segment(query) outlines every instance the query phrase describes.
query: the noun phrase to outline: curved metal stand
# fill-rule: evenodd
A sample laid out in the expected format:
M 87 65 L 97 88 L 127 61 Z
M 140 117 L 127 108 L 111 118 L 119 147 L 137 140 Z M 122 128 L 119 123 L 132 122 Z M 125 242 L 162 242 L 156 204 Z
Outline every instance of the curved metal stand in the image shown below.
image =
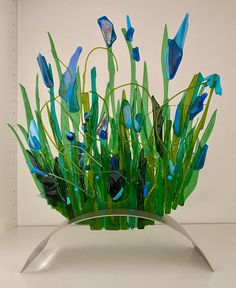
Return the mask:
M 43 251 L 51 237 L 57 232 L 62 229 L 66 226 L 70 224 L 83 222 L 84 221 L 93 219 L 97 218 L 113 216 L 126 216 L 137 217 L 158 222 L 165 224 L 182 235 L 189 240 L 190 240 L 194 247 L 199 253 L 201 257 L 202 257 L 209 267 L 211 271 L 215 271 L 206 256 L 203 252 L 183 227 L 175 220 L 171 216 L 167 215 L 160 217 L 154 214 L 149 212 L 132 209 L 108 209 L 106 210 L 95 211 L 88 213 L 84 214 L 70 220 L 66 220 L 56 227 L 44 240 L 40 242 L 27 259 L 25 263 L 20 272 L 23 273 L 26 269 L 41 252 Z

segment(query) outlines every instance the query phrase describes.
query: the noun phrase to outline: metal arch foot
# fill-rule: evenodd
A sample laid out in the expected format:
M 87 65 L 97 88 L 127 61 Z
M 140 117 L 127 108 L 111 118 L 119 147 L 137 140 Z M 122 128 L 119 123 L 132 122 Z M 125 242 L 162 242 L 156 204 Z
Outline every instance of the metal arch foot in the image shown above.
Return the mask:
M 29 256 L 26 261 L 20 272 L 20 273 L 24 273 L 26 269 L 41 252 L 43 251 L 51 237 L 57 232 L 64 228 L 66 226 L 70 224 L 83 222 L 84 221 L 93 219 L 97 218 L 113 216 L 127 216 L 143 218 L 149 220 L 155 221 L 156 222 L 160 222 L 167 225 L 169 227 L 178 232 L 186 238 L 190 240 L 196 250 L 204 260 L 207 264 L 211 271 L 214 272 L 213 268 L 206 256 L 192 238 L 182 226 L 175 220 L 171 216 L 167 215 L 160 217 L 154 214 L 149 212 L 132 209 L 108 209 L 104 210 L 96 211 L 84 214 L 70 220 L 65 220 L 59 225 L 44 239 L 39 243 Z

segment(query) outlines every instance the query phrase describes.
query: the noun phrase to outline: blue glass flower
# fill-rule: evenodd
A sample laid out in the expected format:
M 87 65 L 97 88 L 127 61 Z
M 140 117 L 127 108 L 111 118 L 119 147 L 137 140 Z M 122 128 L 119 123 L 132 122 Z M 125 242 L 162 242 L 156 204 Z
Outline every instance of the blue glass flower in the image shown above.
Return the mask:
M 221 97 L 222 93 L 222 89 L 220 81 L 220 76 L 217 74 L 213 74 L 203 79 L 207 81 L 206 86 L 211 88 L 215 88 L 215 91 L 216 95 L 220 95 Z
M 73 142 L 75 139 L 75 133 L 74 133 L 70 131 L 66 131 L 65 133 L 67 138 L 70 142 Z
M 201 146 L 198 154 L 197 152 L 197 159 L 194 165 L 193 169 L 195 170 L 199 170 L 203 168 L 204 166 L 207 153 L 208 149 L 208 145 L 206 143 L 201 149 Z
M 50 88 L 54 86 L 53 78 L 48 65 L 44 56 L 39 53 L 37 59 L 40 69 L 44 83 L 48 88 Z
M 174 38 L 175 39 L 169 39 L 168 42 L 168 47 L 165 53 L 165 57 L 166 75 L 167 79 L 170 80 L 174 78 L 182 59 L 183 53 L 183 49 L 186 36 L 188 28 L 188 20 L 189 16 L 187 13 L 177 33 Z
M 133 37 L 135 30 L 132 26 L 131 23 L 130 18 L 127 14 L 126 18 L 127 26 L 127 31 L 125 37 L 127 41 L 131 42 L 133 41 Z
M 198 96 L 195 100 L 191 105 L 189 111 L 189 119 L 192 120 L 193 120 L 195 116 L 203 110 L 204 106 L 204 102 L 208 94 L 206 93 L 201 94 L 203 95 Z
M 107 46 L 107 47 L 111 47 L 114 42 L 117 38 L 114 28 L 113 23 L 105 16 L 101 17 L 100 17 L 97 21 L 100 28 L 101 29 L 104 40 Z
M 29 168 L 31 173 L 34 174 L 36 174 L 44 177 L 48 177 L 48 174 L 42 171 L 36 167 L 33 166 L 30 162 L 26 162 L 26 164 L 27 164 Z
M 40 151 L 41 147 L 40 141 L 39 138 L 38 129 L 36 124 L 34 120 L 31 120 L 29 130 L 28 144 L 31 150 L 36 151 L 36 152 Z
M 140 60 L 139 47 L 134 47 L 136 48 L 132 48 L 132 58 L 137 62 L 141 61 Z

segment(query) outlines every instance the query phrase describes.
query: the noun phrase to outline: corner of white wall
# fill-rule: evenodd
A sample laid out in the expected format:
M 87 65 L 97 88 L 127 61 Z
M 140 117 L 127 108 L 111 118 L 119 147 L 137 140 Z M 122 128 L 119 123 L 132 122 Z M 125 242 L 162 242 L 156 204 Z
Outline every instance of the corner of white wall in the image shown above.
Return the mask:
M 0 186 L 1 184 L 0 193 L 0 234 L 16 226 L 16 213 L 17 208 L 16 201 L 17 197 L 16 184 L 16 169 L 17 157 L 16 140 L 14 136 L 7 125 L 7 123 L 11 123 L 14 127 L 16 125 L 17 115 L 17 95 L 16 91 L 17 75 L 17 60 L 16 56 L 17 52 L 17 5 L 16 0 L 0 0 L 0 80 L 1 86 L 0 97 L 1 101 L 0 110 L 0 139 L 1 143 L 0 156 Z

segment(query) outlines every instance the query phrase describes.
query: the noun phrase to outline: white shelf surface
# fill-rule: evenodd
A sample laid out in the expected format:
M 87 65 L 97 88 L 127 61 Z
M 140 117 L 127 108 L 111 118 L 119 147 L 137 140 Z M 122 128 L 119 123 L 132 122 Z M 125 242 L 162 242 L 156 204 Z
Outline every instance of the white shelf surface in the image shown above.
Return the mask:
M 0 287 L 15 288 L 36 287 L 45 288 L 50 287 L 65 288 L 76 287 L 129 288 L 157 287 L 190 288 L 198 287 L 219 288 L 225 287 L 227 288 L 236 287 L 236 224 L 189 224 L 184 226 L 206 254 L 215 269 L 214 273 L 210 272 L 200 256 L 194 250 L 189 242 L 177 233 L 162 225 L 158 225 L 141 230 L 123 231 L 90 231 L 87 227 L 77 226 L 70 226 L 59 232 L 51 239 L 46 249 L 25 274 L 20 274 L 19 272 L 30 252 L 54 227 L 50 226 L 24 227 L 18 227 L 0 236 Z M 39 264 L 41 259 L 45 259 L 41 266 Z

